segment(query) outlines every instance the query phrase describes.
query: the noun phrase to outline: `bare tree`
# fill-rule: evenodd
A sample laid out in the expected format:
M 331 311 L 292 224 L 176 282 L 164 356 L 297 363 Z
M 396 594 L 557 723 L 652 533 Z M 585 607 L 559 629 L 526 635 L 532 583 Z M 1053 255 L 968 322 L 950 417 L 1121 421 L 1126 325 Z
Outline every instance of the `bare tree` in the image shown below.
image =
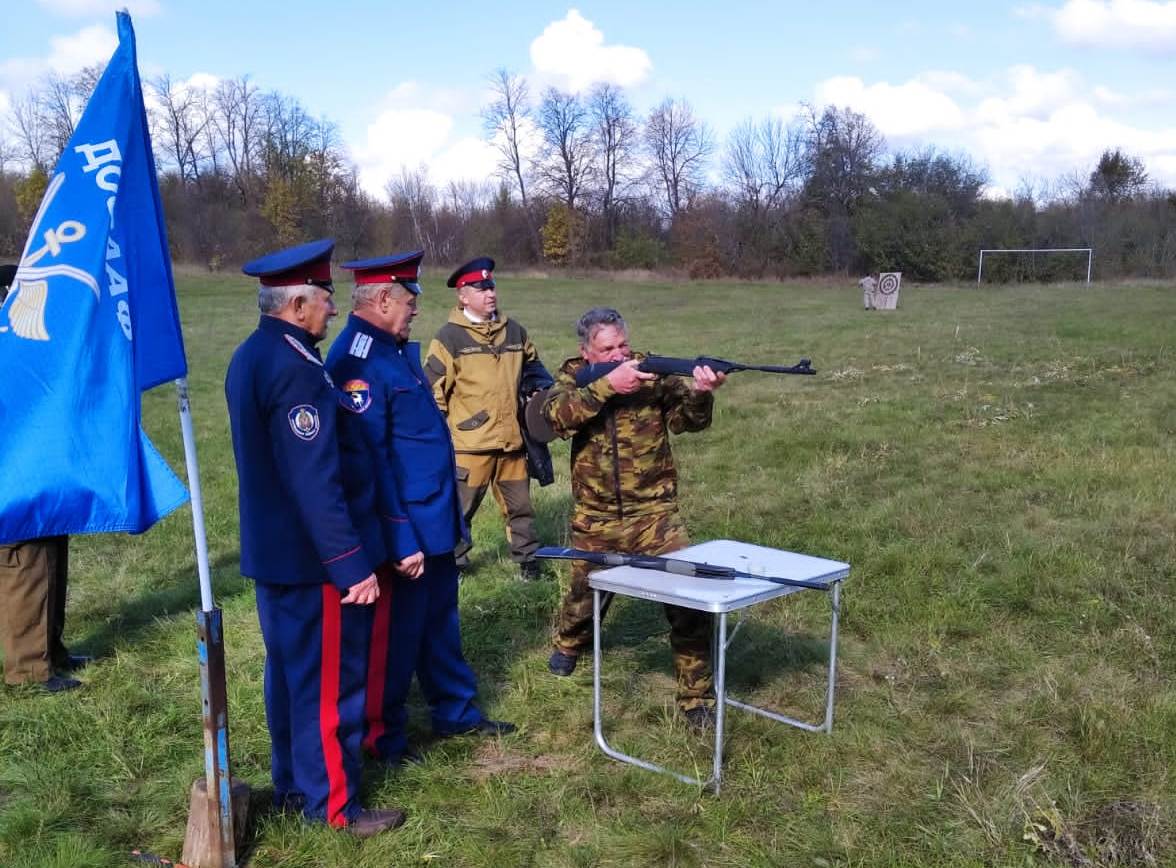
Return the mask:
M 169 75 L 165 74 L 148 83 L 158 102 L 158 109 L 152 113 L 155 131 L 155 143 L 165 150 L 168 163 L 174 164 L 181 183 L 188 183 L 198 180 L 205 155 L 203 148 L 208 143 L 205 133 L 210 121 L 207 111 L 208 106 L 203 91 L 173 82 Z
M 774 209 L 781 206 L 789 192 L 804 175 L 804 132 L 796 126 L 786 126 L 780 118 L 765 118 L 758 125 L 748 118 L 731 132 L 723 158 L 723 174 L 739 204 L 755 213 Z
M 528 198 L 527 183 L 524 171 L 523 137 L 530 120 L 529 90 L 525 78 L 510 73 L 504 68 L 500 68 L 492 76 L 490 83 L 495 99 L 481 112 L 484 128 L 499 151 L 500 157 L 498 168 L 500 176 L 518 191 L 529 231 L 532 250 L 537 259 L 541 254 L 541 244 Z
M 852 213 L 857 202 L 868 191 L 884 146 L 883 138 L 867 117 L 847 108 L 826 107 L 819 116 L 810 105 L 805 144 L 808 176 L 805 191 L 820 204 L 842 213 Z
M 28 164 L 29 168 L 47 174 L 56 158 L 45 127 L 42 122 L 39 101 L 35 93 L 31 93 L 13 103 L 10 122 L 10 127 L 15 140 L 15 147 L 22 160 Z
M 618 204 L 630 179 L 626 168 L 632 165 L 637 147 L 637 127 L 631 107 L 621 90 L 613 84 L 603 83 L 596 86 L 587 97 L 593 132 L 594 147 L 597 163 L 597 180 L 601 212 L 605 226 L 605 247 L 611 249 L 615 243 L 618 218 Z
M 569 209 L 574 211 L 592 173 L 593 142 L 589 122 L 589 113 L 578 95 L 549 88 L 544 92 L 538 111 L 538 124 L 543 137 L 543 146 L 534 164 L 535 172 L 546 192 L 562 201 Z
M 414 170 L 402 165 L 400 174 L 389 180 L 385 186 L 385 191 L 394 209 L 402 209 L 406 211 L 411 221 L 413 235 L 425 250 L 430 259 L 439 258 L 435 237 L 434 212 L 437 192 L 429 181 L 427 168 L 423 165 Z
M 264 130 L 264 106 L 262 97 L 257 87 L 251 83 L 247 75 L 238 79 L 221 81 L 213 97 L 214 108 L 213 122 L 219 135 L 222 150 L 230 165 L 233 182 L 244 205 L 248 206 L 253 203 Z
M 39 121 L 44 127 L 53 155 L 52 162 L 56 162 L 64 150 L 73 134 L 85 103 L 78 100 L 78 90 L 72 81 L 56 74 L 50 74 L 46 78 L 38 96 L 40 112 Z
M 644 130 L 644 141 L 651 163 L 654 184 L 659 188 L 665 211 L 671 219 L 686 209 L 704 185 L 706 160 L 713 151 L 713 135 L 707 125 L 696 118 L 689 103 L 684 100 L 677 101 L 666 99 L 649 113 Z
M 448 207 L 457 215 L 467 221 L 475 212 L 486 204 L 493 197 L 493 190 L 490 182 L 486 181 L 479 182 L 467 179 L 448 181 L 445 192 Z

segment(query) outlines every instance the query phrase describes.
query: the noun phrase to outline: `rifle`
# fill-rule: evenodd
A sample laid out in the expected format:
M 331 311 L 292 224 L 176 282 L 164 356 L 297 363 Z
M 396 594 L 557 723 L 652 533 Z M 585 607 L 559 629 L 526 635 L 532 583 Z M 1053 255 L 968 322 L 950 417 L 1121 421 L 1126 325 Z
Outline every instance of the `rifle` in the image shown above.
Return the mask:
M 829 585 L 818 582 L 761 575 L 742 571 L 729 567 L 676 559 L 645 555 L 594 552 L 566 547 L 545 546 L 536 550 L 535 558 L 581 560 L 607 567 L 628 566 L 644 569 L 657 570 L 679 575 L 719 580 L 732 580 L 740 578 L 753 579 L 789 586 L 827 591 Z
M 662 356 L 652 354 L 641 359 L 637 370 L 662 376 L 671 375 L 692 376 L 694 368 L 698 366 L 708 366 L 717 373 L 728 373 L 740 371 L 757 371 L 781 374 L 812 375 L 817 372 L 811 368 L 811 359 L 803 358 L 793 366 L 756 365 L 739 363 L 708 356 L 699 356 L 692 359 Z M 578 371 L 575 380 L 577 388 L 581 388 L 608 374 L 623 362 L 600 362 L 590 364 Z

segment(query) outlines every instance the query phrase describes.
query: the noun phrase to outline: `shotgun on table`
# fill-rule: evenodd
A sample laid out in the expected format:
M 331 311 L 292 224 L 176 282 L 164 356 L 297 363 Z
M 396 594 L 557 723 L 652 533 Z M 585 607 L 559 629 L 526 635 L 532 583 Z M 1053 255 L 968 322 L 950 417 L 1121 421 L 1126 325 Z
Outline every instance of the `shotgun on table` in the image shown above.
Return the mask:
M 824 591 L 828 590 L 828 583 L 762 575 L 738 570 L 734 568 L 685 560 L 653 556 L 610 552 L 594 552 L 566 547 L 547 546 L 539 548 L 535 553 L 537 558 L 580 560 L 607 567 L 628 566 L 643 569 L 656 570 L 678 575 L 718 580 L 752 579 L 790 586 Z

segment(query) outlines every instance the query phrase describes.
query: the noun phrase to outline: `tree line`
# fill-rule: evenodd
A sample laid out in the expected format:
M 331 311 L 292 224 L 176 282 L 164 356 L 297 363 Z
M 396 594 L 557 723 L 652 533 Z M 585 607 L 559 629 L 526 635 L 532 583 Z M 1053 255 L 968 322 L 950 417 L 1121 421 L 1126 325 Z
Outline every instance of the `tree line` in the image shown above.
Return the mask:
M 775 116 L 745 119 L 722 142 L 686 99 L 666 99 L 642 115 L 616 85 L 600 84 L 581 94 L 549 88 L 535 94 L 525 78 L 500 68 L 490 78 L 492 98 L 481 112 L 483 132 L 500 157 L 493 178 L 434 184 L 426 166 L 403 166 L 379 200 L 364 191 L 334 122 L 312 116 L 294 96 L 263 90 L 246 75 L 201 89 L 162 76 L 148 82 L 150 124 L 174 260 L 211 268 L 234 267 L 260 251 L 323 236 L 335 236 L 341 256 L 353 257 L 420 245 L 431 263 L 447 265 L 487 252 L 510 266 L 668 270 L 699 278 L 759 278 L 895 270 L 924 281 L 962 280 L 974 275 L 979 248 L 1094 247 L 1097 278 L 1176 276 L 1176 192 L 1150 182 L 1144 163 L 1119 149 L 1108 149 L 1089 170 L 1042 183 L 1024 182 L 1011 198 L 986 198 L 987 172 L 967 155 L 936 148 L 893 153 L 868 118 L 845 107 L 812 105 L 790 122 Z M 13 104 L 7 129 L 0 131 L 0 252 L 17 256 L 42 194 L 102 70 L 96 66 L 70 76 L 49 75 Z M 1076 259 L 1025 256 L 996 259 L 990 265 L 992 279 L 1072 279 L 1085 273 Z

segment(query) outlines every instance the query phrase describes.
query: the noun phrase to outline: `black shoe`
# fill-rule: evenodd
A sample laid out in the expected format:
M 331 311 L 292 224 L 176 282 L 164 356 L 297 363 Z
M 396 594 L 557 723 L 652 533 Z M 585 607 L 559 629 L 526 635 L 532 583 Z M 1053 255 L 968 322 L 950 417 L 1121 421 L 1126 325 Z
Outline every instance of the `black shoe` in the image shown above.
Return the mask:
M 345 829 L 352 834 L 361 838 L 371 837 L 382 832 L 397 828 L 405 822 L 406 816 L 403 811 L 395 809 L 370 809 L 364 810 L 348 823 Z
M 87 667 L 94 662 L 95 658 L 89 655 L 74 654 L 70 654 L 61 665 L 56 668 L 63 672 L 71 673 Z
M 301 813 L 305 806 L 305 795 L 299 792 L 288 792 L 279 795 L 275 793 L 273 797 L 273 806 L 276 811 L 287 813 Z
M 380 760 L 384 765 L 391 769 L 401 769 L 412 766 L 417 766 L 422 765 L 425 761 L 424 756 L 415 750 L 407 749 L 395 758 Z
M 564 677 L 572 675 L 576 667 L 578 660 L 577 656 L 567 655 L 557 650 L 552 652 L 548 662 L 549 671 L 554 675 Z
M 76 679 L 63 676 L 54 675 L 45 681 L 40 683 L 39 686 L 43 691 L 50 693 L 59 693 L 75 689 L 83 686 L 82 682 Z
M 714 709 L 707 706 L 700 706 L 685 711 L 684 716 L 690 729 L 701 732 L 713 729 L 715 725 L 716 717 Z
M 521 581 L 534 581 L 543 579 L 546 577 L 543 565 L 539 560 L 532 560 L 519 563 L 519 570 Z
M 443 734 L 442 737 L 447 737 L 464 735 L 493 736 L 509 734 L 516 730 L 516 726 L 512 723 L 487 719 L 482 719 L 477 723 L 461 731 Z

